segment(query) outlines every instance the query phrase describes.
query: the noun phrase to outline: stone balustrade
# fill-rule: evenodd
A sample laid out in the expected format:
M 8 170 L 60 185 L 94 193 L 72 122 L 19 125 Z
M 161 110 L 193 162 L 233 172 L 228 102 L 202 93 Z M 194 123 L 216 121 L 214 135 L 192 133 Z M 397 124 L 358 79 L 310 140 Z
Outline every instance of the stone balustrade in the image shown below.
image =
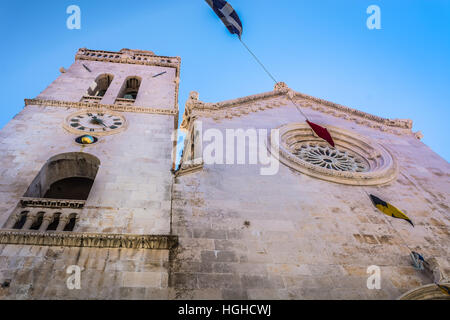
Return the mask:
M 32 230 L 41 232 L 52 231 L 73 231 L 79 219 L 79 213 L 80 209 L 65 209 L 43 208 L 34 207 L 24 208 L 19 207 L 11 216 L 4 227 L 4 229 L 17 230 Z
M 64 208 L 73 209 L 83 209 L 86 201 L 82 200 L 70 200 L 58 199 L 38 198 L 22 197 L 20 200 L 20 206 L 23 208 L 49 208 L 66 209 Z
M 119 52 L 113 52 L 94 50 L 90 50 L 85 48 L 81 48 L 76 55 L 76 60 L 82 60 L 101 61 L 108 62 L 137 64 L 150 65 L 154 65 L 166 67 L 172 67 L 177 68 L 177 74 L 179 67 L 181 58 L 177 57 L 172 57 L 160 56 L 156 55 L 152 52 L 149 52 L 134 50 L 123 49 Z

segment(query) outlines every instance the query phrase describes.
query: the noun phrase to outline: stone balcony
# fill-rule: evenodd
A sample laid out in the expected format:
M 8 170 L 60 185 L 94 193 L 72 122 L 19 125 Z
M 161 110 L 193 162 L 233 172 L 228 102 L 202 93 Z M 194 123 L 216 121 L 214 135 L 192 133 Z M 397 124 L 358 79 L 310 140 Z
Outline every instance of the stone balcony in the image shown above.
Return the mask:
M 24 198 L 20 200 L 19 204 L 2 229 L 0 229 L 0 244 L 23 245 L 53 246 L 76 247 L 105 248 L 120 248 L 137 249 L 160 250 L 169 250 L 178 245 L 178 237 L 171 235 L 143 235 L 121 234 L 97 233 L 73 232 L 74 229 L 81 215 L 81 211 L 85 205 L 85 201 L 79 200 L 69 200 L 34 198 Z
M 81 210 L 84 209 L 85 201 L 77 200 L 44 199 L 40 198 L 21 198 L 20 203 L 8 220 L 3 229 L 44 232 L 49 231 L 60 231 L 62 232 L 73 231 L 80 217 Z

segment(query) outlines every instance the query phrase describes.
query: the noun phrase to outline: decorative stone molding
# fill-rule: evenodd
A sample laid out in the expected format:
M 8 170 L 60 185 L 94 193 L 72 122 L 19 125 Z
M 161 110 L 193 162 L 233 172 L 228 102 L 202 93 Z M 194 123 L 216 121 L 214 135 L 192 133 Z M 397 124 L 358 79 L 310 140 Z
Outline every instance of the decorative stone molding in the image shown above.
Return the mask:
M 120 106 L 124 105 L 126 106 L 130 106 L 134 105 L 135 101 L 134 99 L 117 98 L 115 102 L 115 105 L 119 105 Z
M 286 83 L 282 82 L 280 82 L 275 85 L 274 90 L 276 92 L 280 92 L 284 94 L 288 92 L 289 90 L 289 88 Z
M 450 296 L 444 294 L 439 287 L 435 284 L 427 284 L 429 285 L 422 286 L 409 291 L 404 294 L 397 299 L 399 300 L 450 300 Z M 445 286 L 450 287 L 450 282 L 440 283 L 440 284 Z
M 374 121 L 389 127 L 394 127 L 411 130 L 413 125 L 412 120 L 406 119 L 388 119 L 369 114 L 364 112 L 325 100 L 318 98 L 313 97 L 308 95 L 296 92 L 296 97 L 302 98 L 311 102 L 315 102 L 325 106 L 333 109 L 335 115 L 337 115 L 336 111 L 345 113 L 349 115 L 357 116 L 362 118 L 362 121 L 367 120 Z M 333 111 L 329 111 L 330 113 Z
M 30 99 L 25 99 L 25 106 L 45 106 L 67 108 L 84 109 L 88 109 L 100 111 L 104 109 L 119 112 L 141 113 L 150 114 L 155 114 L 164 115 L 177 116 L 178 112 L 172 109 L 164 109 L 152 108 L 133 106 L 109 105 L 96 103 L 78 102 L 73 102 L 52 100 Z
M 89 96 L 85 95 L 87 96 L 83 96 L 80 102 L 95 104 L 99 104 L 102 99 L 102 97 L 96 96 Z
M 418 131 L 414 133 L 414 136 L 417 138 L 415 139 L 422 140 L 424 136 L 422 132 L 420 131 Z
M 84 60 L 131 64 L 149 65 L 156 66 L 176 68 L 178 74 L 182 58 L 178 57 L 156 56 L 153 52 L 149 51 L 123 49 L 118 52 L 113 52 L 98 50 L 92 50 L 84 48 L 80 48 L 75 57 L 76 60 Z
M 230 119 L 251 113 L 284 106 L 290 105 L 291 103 L 287 96 L 303 108 L 309 108 L 313 110 L 331 115 L 346 120 L 353 121 L 359 124 L 382 131 L 398 135 L 405 134 L 411 134 L 412 124 L 412 120 L 396 119 L 386 119 L 324 100 L 293 91 L 285 83 L 281 82 L 275 85 L 274 91 L 249 96 L 217 103 L 206 103 L 199 100 L 197 91 L 187 100 L 183 123 L 185 128 L 189 127 L 188 122 L 198 117 L 208 117 L 218 121 L 225 119 Z
M 294 123 L 280 127 L 280 143 L 269 138 L 269 150 L 285 165 L 304 174 L 324 180 L 349 185 L 378 185 L 390 182 L 397 177 L 398 171 L 397 162 L 390 152 L 380 145 L 366 138 L 351 132 L 335 127 L 327 126 L 336 144 L 336 149 L 329 146 L 321 139 L 317 137 L 306 123 Z M 311 147 L 318 156 L 309 161 L 307 156 L 302 157 L 301 153 L 306 149 Z M 317 151 L 318 148 L 326 150 L 323 154 Z M 278 150 L 278 154 L 271 151 Z
M 50 230 L 64 231 L 70 223 L 71 219 L 75 219 L 75 223 L 69 227 L 71 232 L 78 222 L 80 217 L 81 209 L 77 209 L 37 207 L 31 207 L 21 208 L 19 205 L 7 221 L 4 227 L 6 229 L 23 230 L 21 231 L 32 230 L 38 230 L 41 232 L 49 231 L 48 229 L 51 223 L 55 222 L 54 229 Z M 25 219 L 25 223 L 21 226 L 15 226 L 20 220 Z
M 204 165 L 203 163 L 199 164 L 194 163 L 188 164 L 184 164 L 184 162 L 179 170 L 175 172 L 175 177 L 178 177 L 190 174 L 203 170 Z
M 80 48 L 75 56 L 75 60 L 97 61 L 115 63 L 144 65 L 174 68 L 176 71 L 176 78 L 175 82 L 176 86 L 175 91 L 175 104 L 174 108 L 178 114 L 179 81 L 180 73 L 181 58 L 177 57 L 159 56 L 150 51 L 139 50 L 123 49 L 118 52 L 114 52 L 98 50 L 92 50 L 85 48 Z
M 40 208 L 61 209 L 65 208 L 70 209 L 80 209 L 84 208 L 86 201 L 80 200 L 62 200 L 56 199 L 34 198 L 30 198 L 24 197 L 20 199 L 20 206 L 23 208 L 31 207 L 32 208 Z
M 175 247 L 178 243 L 178 237 L 170 235 L 139 235 L 117 234 L 85 233 L 61 232 L 39 232 L 8 230 L 0 230 L 0 244 L 21 245 L 46 246 L 75 247 L 102 248 L 116 248 L 139 249 L 164 250 L 169 250 Z

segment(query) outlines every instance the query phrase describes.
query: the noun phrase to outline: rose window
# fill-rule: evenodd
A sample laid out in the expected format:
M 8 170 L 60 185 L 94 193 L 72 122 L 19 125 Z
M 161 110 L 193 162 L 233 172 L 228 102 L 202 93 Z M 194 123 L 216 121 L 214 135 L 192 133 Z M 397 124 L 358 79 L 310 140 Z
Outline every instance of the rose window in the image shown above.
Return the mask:
M 348 152 L 326 146 L 313 143 L 303 144 L 298 151 L 293 154 L 297 155 L 301 159 L 311 164 L 324 168 L 338 171 L 359 172 L 366 172 L 369 168 L 368 164 L 361 158 Z
M 352 185 L 382 185 L 395 179 L 398 173 L 398 166 L 396 160 L 388 149 L 367 136 L 363 136 L 353 131 L 327 125 L 335 143 L 334 148 L 329 145 L 317 136 L 306 123 L 291 123 L 278 128 L 280 134 L 269 138 L 268 149 L 281 163 L 294 170 L 312 177 L 337 183 Z

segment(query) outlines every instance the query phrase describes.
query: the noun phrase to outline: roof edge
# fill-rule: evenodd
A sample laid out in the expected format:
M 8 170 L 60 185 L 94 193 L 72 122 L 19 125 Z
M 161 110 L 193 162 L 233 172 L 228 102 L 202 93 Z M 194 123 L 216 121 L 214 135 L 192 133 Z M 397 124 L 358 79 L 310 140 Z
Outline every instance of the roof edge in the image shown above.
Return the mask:
M 276 97 L 287 97 L 288 94 L 292 99 L 296 99 L 302 107 L 307 107 L 317 111 L 331 114 L 335 116 L 340 116 L 336 113 L 342 113 L 349 116 L 354 116 L 377 122 L 386 126 L 404 129 L 411 130 L 413 126 L 413 121 L 409 119 L 389 119 L 370 114 L 362 111 L 329 101 L 298 92 L 290 89 L 285 83 L 281 82 L 276 84 L 273 91 L 266 92 L 239 98 L 213 103 L 206 103 L 199 100 L 197 91 L 192 92 L 186 104 L 186 109 L 187 113 L 197 110 L 198 111 L 205 111 L 214 112 L 225 111 L 228 109 L 253 102 L 257 102 Z M 315 106 L 314 103 L 320 104 L 322 106 Z

